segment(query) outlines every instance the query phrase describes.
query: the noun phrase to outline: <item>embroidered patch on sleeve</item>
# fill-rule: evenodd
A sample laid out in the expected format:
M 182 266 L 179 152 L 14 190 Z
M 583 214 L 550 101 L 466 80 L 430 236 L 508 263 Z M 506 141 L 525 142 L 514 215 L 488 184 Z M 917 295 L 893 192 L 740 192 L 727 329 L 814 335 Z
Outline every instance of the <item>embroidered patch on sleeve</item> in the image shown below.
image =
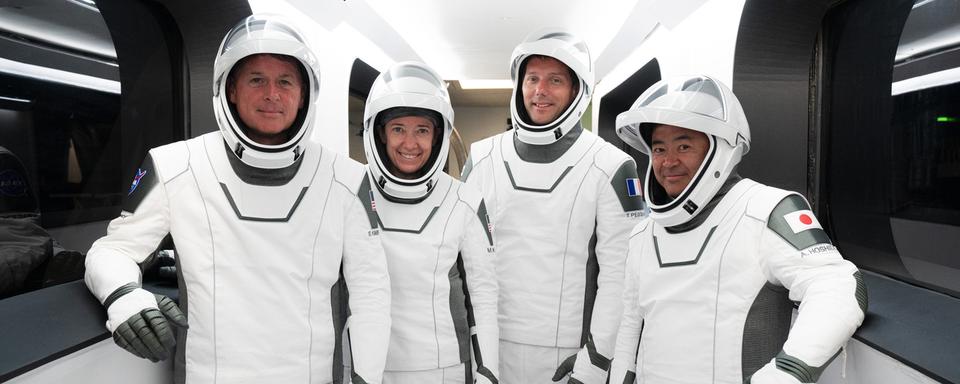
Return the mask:
M 783 217 L 786 222 L 795 234 L 804 231 L 812 229 L 823 229 L 813 213 L 809 210 L 800 210 L 786 214 Z

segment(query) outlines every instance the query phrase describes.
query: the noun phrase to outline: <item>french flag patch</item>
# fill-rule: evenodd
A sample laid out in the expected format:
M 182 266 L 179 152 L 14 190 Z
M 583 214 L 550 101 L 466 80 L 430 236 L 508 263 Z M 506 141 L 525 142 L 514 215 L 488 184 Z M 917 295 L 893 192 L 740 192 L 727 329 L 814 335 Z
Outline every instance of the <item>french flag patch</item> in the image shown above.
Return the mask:
M 627 190 L 627 194 L 629 197 L 642 196 L 642 191 L 639 180 L 638 178 L 626 178 Z
M 377 212 L 376 211 L 376 204 L 373 192 L 372 193 L 372 190 L 368 191 L 369 195 L 371 211 Z
M 783 217 L 794 233 L 800 233 L 800 232 L 812 229 L 822 229 L 822 227 L 813 213 L 809 210 L 800 210 L 784 215 Z

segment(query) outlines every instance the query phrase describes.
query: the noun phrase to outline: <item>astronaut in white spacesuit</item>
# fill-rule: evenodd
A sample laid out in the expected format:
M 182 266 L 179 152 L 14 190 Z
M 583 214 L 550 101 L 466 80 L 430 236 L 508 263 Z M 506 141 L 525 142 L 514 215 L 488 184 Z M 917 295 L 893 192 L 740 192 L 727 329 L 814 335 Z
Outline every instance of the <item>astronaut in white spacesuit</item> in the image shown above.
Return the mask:
M 220 131 L 152 149 L 134 179 L 120 216 L 109 224 L 107 235 L 95 242 L 86 259 L 86 281 L 90 291 L 107 307 L 107 326 L 117 343 L 134 354 L 155 361 L 167 358 L 176 343 L 175 380 L 179 383 L 326 383 L 343 381 L 341 360 L 353 359 L 353 383 L 380 383 L 390 328 L 390 286 L 376 215 L 371 206 L 370 190 L 363 166 L 310 141 L 319 83 L 318 64 L 294 26 L 271 17 L 253 15 L 243 20 L 226 35 L 215 59 L 213 104 Z M 176 244 L 181 313 L 172 301 L 142 289 L 139 265 L 169 232 Z M 340 335 L 345 325 L 353 348 L 351 357 L 340 356 Z M 173 323 L 182 327 L 173 341 Z
M 589 103 L 593 87 L 593 65 L 586 44 L 568 33 L 547 31 L 532 34 L 513 51 L 511 73 L 515 84 L 510 106 L 515 129 L 474 143 L 462 176 L 466 183 L 480 188 L 494 227 L 497 256 L 496 271 L 499 283 L 500 357 L 501 382 L 509 384 L 540 383 L 563 380 L 570 372 L 569 382 L 605 383 L 620 315 L 624 259 L 629 231 L 644 214 L 635 163 L 628 155 L 581 127 L 580 120 Z
M 624 305 L 610 383 L 697 383 L 816 383 L 819 375 L 862 322 L 866 309 L 866 293 L 858 268 L 842 258 L 800 194 L 767 186 L 737 176 L 736 166 L 750 147 L 750 133 L 746 117 L 734 93 L 714 78 L 700 76 L 660 81 L 641 95 L 630 110 L 617 116 L 618 136 L 651 158 L 644 184 L 650 219 L 638 224 L 631 235 L 623 301 Z M 799 314 L 791 328 L 792 302 L 800 302 Z
M 437 73 L 422 63 L 404 62 L 390 67 L 375 80 L 366 103 L 364 118 L 364 144 L 376 210 L 381 221 L 383 246 L 386 252 L 392 287 L 392 327 L 383 384 L 497 383 L 498 362 L 497 289 L 494 267 L 492 228 L 479 192 L 444 173 L 454 118 L 446 85 Z

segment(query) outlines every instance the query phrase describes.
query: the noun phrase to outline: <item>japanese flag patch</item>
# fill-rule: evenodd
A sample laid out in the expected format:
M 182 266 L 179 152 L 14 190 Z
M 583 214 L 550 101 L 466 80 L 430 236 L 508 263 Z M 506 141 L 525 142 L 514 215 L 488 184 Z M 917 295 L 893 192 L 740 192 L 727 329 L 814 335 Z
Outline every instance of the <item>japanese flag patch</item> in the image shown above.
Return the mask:
M 809 210 L 800 210 L 783 215 L 784 219 L 791 229 L 795 234 L 812 229 L 822 229 L 821 225 L 813 213 Z

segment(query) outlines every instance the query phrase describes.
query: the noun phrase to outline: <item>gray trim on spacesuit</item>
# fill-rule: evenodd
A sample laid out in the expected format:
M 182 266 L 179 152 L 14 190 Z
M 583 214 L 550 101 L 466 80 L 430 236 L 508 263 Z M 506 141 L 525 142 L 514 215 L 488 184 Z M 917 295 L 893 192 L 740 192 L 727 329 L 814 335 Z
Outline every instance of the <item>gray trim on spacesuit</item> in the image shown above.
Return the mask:
M 460 181 L 465 183 L 473 169 L 473 164 L 472 155 L 468 155 L 462 170 L 461 169 Z
M 858 304 L 865 315 L 867 313 L 868 305 L 868 296 L 865 284 L 863 280 L 862 274 L 859 270 L 854 273 L 854 277 L 856 281 L 856 289 L 855 293 Z
M 814 367 L 808 365 L 800 359 L 789 355 L 781 351 L 776 357 L 775 362 L 777 369 L 785 372 L 795 377 L 800 383 L 816 383 L 825 369 L 840 353 L 839 351 L 822 365 Z
M 331 286 L 330 293 L 331 314 L 334 331 L 335 347 L 333 352 L 332 371 L 332 382 L 338 384 L 343 382 L 343 376 L 345 371 L 345 367 L 343 355 L 344 351 L 344 345 L 343 330 L 350 313 L 348 304 L 349 300 L 349 293 L 343 273 L 343 268 L 341 264 L 338 280 Z
M 283 168 L 275 169 L 256 168 L 245 163 L 237 157 L 235 153 L 228 147 L 226 142 L 224 142 L 224 149 L 228 152 L 226 156 L 235 174 L 245 183 L 260 186 L 280 186 L 285 185 L 291 181 L 296 175 L 303 161 L 303 154 L 296 158 L 292 164 Z
M 801 210 L 810 210 L 810 207 L 804 199 L 800 195 L 792 194 L 783 199 L 773 210 L 770 215 L 767 224 L 768 228 L 772 230 L 798 250 L 802 250 L 817 244 L 833 244 L 823 229 L 817 228 L 811 228 L 795 234 L 786 221 L 783 216 L 790 213 Z
M 361 204 L 364 208 L 372 229 L 383 226 L 376 211 L 374 196 L 371 189 L 370 182 L 368 177 L 363 177 L 359 188 L 357 194 L 358 199 L 363 203 L 365 198 L 367 200 L 365 204 Z
M 282 218 L 267 218 L 244 216 L 239 210 L 227 186 L 223 183 L 219 183 L 231 207 L 239 219 L 249 221 L 272 222 L 288 222 L 304 197 L 309 187 L 303 187 L 297 199 L 290 209 L 286 216 Z
M 460 362 L 465 363 L 467 367 L 470 367 L 470 329 L 468 309 L 466 305 L 468 299 L 468 295 L 463 267 L 462 253 L 457 258 L 457 259 L 448 272 L 449 288 L 449 308 L 454 328 L 458 343 Z M 471 372 L 472 368 L 466 371 Z
M 488 241 L 490 246 L 494 246 L 492 235 L 492 228 L 484 201 L 482 199 L 477 210 L 477 214 L 480 221 L 483 226 L 483 229 L 487 236 Z
M 672 267 L 697 264 L 705 249 L 709 241 L 717 227 L 713 226 L 709 231 L 695 259 L 688 261 L 669 263 L 664 263 L 661 258 L 657 238 L 657 236 L 652 236 L 654 245 L 654 249 L 660 266 L 662 268 Z
M 745 381 L 752 375 L 770 361 L 781 349 L 789 333 L 793 309 L 793 303 L 789 298 L 789 292 L 784 288 L 768 282 L 759 290 L 745 318 L 742 342 L 741 363 L 742 376 Z
M 546 164 L 552 163 L 558 159 L 571 147 L 572 147 L 581 134 L 583 129 L 579 121 L 575 126 L 565 135 L 557 141 L 544 145 L 529 144 L 522 141 L 514 133 L 512 141 L 518 157 L 524 161 L 533 163 Z
M 148 153 L 142 164 L 137 170 L 127 195 L 125 197 L 122 206 L 122 211 L 132 214 L 144 199 L 155 186 L 159 184 L 158 177 L 156 174 L 156 168 L 152 156 Z
M 439 209 L 438 205 L 432 209 L 429 215 L 420 228 L 416 230 L 405 229 L 395 228 L 389 228 L 384 225 L 377 214 L 376 218 L 379 225 L 383 231 L 392 232 L 401 232 L 406 233 L 419 234 L 423 232 L 426 227 L 435 215 Z
M 619 201 L 625 212 L 637 211 L 643 209 L 643 204 L 642 187 L 637 190 L 637 195 L 629 197 L 627 183 L 629 179 L 639 179 L 635 162 L 631 159 L 621 164 L 611 179 L 611 184 Z
M 505 169 L 512 185 L 515 190 L 519 190 L 526 191 L 542 193 L 551 193 L 557 186 L 573 168 L 573 166 L 568 166 L 564 171 L 558 178 L 550 188 L 546 189 L 531 188 L 527 187 L 522 187 L 517 185 L 508 162 L 504 161 Z

